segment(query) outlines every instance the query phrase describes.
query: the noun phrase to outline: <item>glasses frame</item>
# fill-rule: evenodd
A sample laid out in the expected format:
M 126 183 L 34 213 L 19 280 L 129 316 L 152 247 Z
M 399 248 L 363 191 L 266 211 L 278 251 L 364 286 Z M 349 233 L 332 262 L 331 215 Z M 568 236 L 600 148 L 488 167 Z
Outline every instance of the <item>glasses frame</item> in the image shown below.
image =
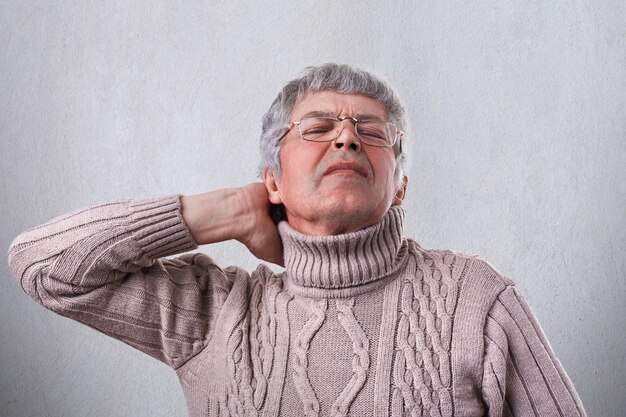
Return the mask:
M 357 125 L 360 122 L 372 121 L 368 120 L 363 121 L 351 116 L 336 117 L 320 116 L 308 116 L 296 121 L 291 122 L 291 123 L 287 129 L 278 139 L 278 143 L 296 126 L 298 126 L 298 133 L 301 139 L 310 142 L 319 142 L 317 143 L 331 142 L 337 139 L 341 133 L 331 139 L 323 140 L 312 140 L 304 138 L 300 129 L 300 126 L 303 120 L 315 118 L 318 119 L 327 119 L 342 122 L 349 118 L 354 122 L 355 136 L 358 137 L 361 143 L 368 146 L 379 147 L 394 147 L 400 138 L 399 145 L 399 152 L 402 153 L 402 142 L 404 138 L 404 132 L 397 128 L 393 123 L 381 121 L 381 122 L 391 126 L 395 129 L 396 135 L 392 144 L 377 145 L 365 142 L 359 134 L 358 132 Z

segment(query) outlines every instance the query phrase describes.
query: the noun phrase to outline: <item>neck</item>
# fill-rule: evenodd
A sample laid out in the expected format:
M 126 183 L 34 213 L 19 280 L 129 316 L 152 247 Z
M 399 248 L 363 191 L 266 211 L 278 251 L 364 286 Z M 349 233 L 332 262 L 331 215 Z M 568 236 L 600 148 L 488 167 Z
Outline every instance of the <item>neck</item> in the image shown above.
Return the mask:
M 300 290 L 313 290 L 323 296 L 329 296 L 328 291 L 338 294 L 350 294 L 363 288 L 384 281 L 398 270 L 406 255 L 406 246 L 402 238 L 404 211 L 400 206 L 393 206 L 380 221 L 366 228 L 349 233 L 324 236 L 314 236 L 301 233 L 286 222 L 280 222 L 279 227 L 284 249 L 285 271 L 287 283 Z
M 290 227 L 303 235 L 316 236 L 329 236 L 347 234 L 368 228 L 381 220 L 379 219 L 363 218 L 352 215 L 345 215 L 337 214 L 331 217 L 327 216 L 313 221 L 301 218 L 286 210 L 287 216 Z

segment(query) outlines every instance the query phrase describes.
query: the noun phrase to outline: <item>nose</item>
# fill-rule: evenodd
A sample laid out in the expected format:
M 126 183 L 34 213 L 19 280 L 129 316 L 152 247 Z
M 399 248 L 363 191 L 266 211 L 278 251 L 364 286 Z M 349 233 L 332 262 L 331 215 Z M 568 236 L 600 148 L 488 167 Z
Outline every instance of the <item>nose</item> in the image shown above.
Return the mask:
M 342 148 L 347 151 L 350 150 L 357 151 L 361 150 L 362 145 L 359 139 L 356 134 L 356 124 L 354 120 L 350 118 L 345 118 L 347 119 L 342 120 L 342 128 L 337 137 L 332 143 L 335 149 L 340 149 Z

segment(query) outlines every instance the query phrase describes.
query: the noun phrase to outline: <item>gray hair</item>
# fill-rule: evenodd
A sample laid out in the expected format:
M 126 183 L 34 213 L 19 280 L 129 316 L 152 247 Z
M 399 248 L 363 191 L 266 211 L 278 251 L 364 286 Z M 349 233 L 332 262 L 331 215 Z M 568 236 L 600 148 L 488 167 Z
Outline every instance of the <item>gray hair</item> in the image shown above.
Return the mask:
M 405 111 L 401 103 L 389 84 L 368 72 L 345 65 L 328 63 L 321 66 L 305 68 L 303 75 L 285 85 L 263 117 L 260 144 L 261 160 L 259 170 L 261 177 L 267 168 L 273 170 L 278 177 L 281 172 L 280 157 L 280 144 L 278 140 L 289 127 L 291 115 L 296 104 L 301 98 L 308 94 L 327 90 L 345 94 L 360 94 L 375 99 L 385 108 L 390 122 L 395 124 L 400 130 L 405 131 L 406 126 Z M 403 183 L 403 175 L 406 158 L 399 141 L 394 147 L 396 158 L 396 167 L 395 176 L 398 189 Z

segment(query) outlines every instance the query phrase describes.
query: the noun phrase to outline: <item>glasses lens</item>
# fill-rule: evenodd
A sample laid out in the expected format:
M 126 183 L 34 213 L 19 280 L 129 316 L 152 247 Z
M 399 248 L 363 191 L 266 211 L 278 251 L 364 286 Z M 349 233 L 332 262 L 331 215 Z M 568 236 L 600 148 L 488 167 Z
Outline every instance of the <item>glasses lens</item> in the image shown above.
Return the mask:
M 330 141 L 334 140 L 338 133 L 339 121 L 331 118 L 317 117 L 311 117 L 302 119 L 299 126 L 300 133 L 303 139 L 311 141 Z
M 367 144 L 374 146 L 391 146 L 395 143 L 396 135 L 396 127 L 390 123 L 379 121 L 361 121 L 357 123 L 357 133 L 362 141 Z

